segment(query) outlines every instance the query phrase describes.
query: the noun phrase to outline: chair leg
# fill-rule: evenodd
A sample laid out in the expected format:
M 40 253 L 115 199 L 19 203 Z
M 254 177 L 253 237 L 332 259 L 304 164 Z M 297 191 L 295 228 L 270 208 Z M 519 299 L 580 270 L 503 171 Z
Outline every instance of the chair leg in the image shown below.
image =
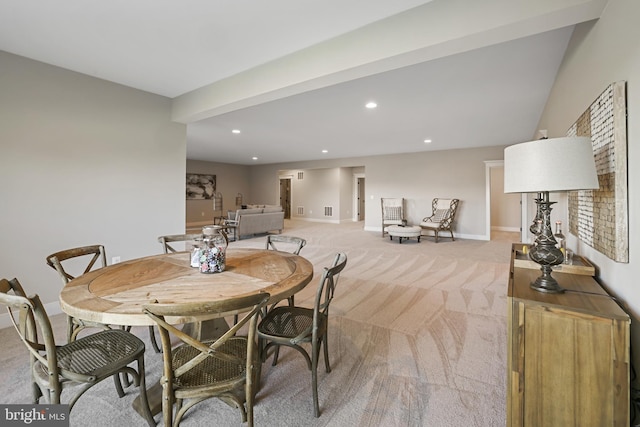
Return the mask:
M 316 418 L 320 416 L 319 404 L 318 400 L 317 381 L 317 368 L 319 348 L 312 348 L 313 355 L 312 356 L 312 390 L 313 394 L 314 414 Z M 313 347 L 319 344 L 314 343 Z
M 451 234 L 452 241 L 455 241 L 454 236 L 452 230 L 449 230 Z
M 330 361 L 329 363 L 328 343 L 328 337 L 326 333 L 321 344 L 322 345 L 324 349 L 324 353 L 325 367 L 327 373 L 331 373 Z
M 435 230 L 435 243 L 438 243 L 438 230 Z
M 114 384 L 119 397 L 121 398 L 125 395 L 120 377 L 120 373 L 117 373 L 113 375 Z M 127 378 L 127 376 L 126 372 L 122 374 L 123 378 Z
M 32 387 L 33 404 L 38 404 L 40 399 L 43 395 L 42 391 L 38 385 L 35 381 L 32 381 L 31 387 Z
M 245 407 L 246 405 L 245 414 L 246 420 L 248 424 L 248 427 L 253 427 L 253 411 L 254 399 L 257 385 L 256 382 L 246 384 L 245 390 Z M 255 374 L 257 370 L 254 368 L 253 372 L 250 373 L 251 378 L 255 381 Z
M 261 373 L 262 363 L 264 363 L 265 354 L 264 353 L 264 339 L 258 338 L 257 344 L 258 358 L 256 370 L 256 378 L 254 390 L 254 394 L 258 394 L 257 393 L 261 386 Z
M 273 359 L 272 366 L 276 366 L 277 362 L 277 361 L 279 354 L 280 345 L 276 345 L 274 349 L 274 354 Z
M 166 427 L 171 427 L 174 425 L 173 420 L 173 412 L 174 402 L 176 405 L 176 412 L 180 410 L 181 405 L 181 401 L 177 403 L 172 392 L 168 390 L 172 387 L 172 383 L 165 382 L 161 384 L 163 389 L 162 404 L 162 409 L 164 425 Z
M 141 402 L 144 413 L 144 417 L 150 427 L 156 426 L 155 420 L 151 412 L 148 400 L 147 392 L 146 387 L 145 372 L 144 359 L 144 352 L 138 360 L 138 377 L 139 379 L 138 384 Z
M 67 341 L 68 343 L 71 342 L 73 335 L 74 326 L 72 317 L 71 316 L 67 316 Z
M 149 326 L 149 334 L 151 343 L 153 348 L 156 353 L 161 353 L 162 351 L 156 340 L 154 328 L 153 326 Z

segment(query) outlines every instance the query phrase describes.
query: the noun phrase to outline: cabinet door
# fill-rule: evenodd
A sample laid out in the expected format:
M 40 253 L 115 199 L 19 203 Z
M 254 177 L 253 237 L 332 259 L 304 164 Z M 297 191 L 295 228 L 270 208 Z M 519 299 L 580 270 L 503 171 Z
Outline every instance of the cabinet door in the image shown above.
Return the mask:
M 517 397 L 517 401 L 510 403 L 511 421 L 521 420 L 523 426 L 535 427 L 542 426 L 628 426 L 628 356 L 625 343 L 628 339 L 628 327 L 618 320 L 555 307 L 514 301 L 511 313 L 511 332 L 516 337 L 511 340 L 510 361 L 512 365 L 510 387 L 517 387 L 518 391 L 511 389 L 510 399 Z

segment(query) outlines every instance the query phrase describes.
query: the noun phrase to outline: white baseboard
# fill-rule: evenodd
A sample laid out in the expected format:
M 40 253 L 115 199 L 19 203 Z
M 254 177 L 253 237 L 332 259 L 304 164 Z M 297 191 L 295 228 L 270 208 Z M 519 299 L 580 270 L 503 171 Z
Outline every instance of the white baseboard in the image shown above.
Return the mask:
M 294 217 L 291 218 L 291 219 L 310 222 L 330 223 L 334 224 L 338 224 L 342 221 L 338 220 L 329 219 L 315 218 Z

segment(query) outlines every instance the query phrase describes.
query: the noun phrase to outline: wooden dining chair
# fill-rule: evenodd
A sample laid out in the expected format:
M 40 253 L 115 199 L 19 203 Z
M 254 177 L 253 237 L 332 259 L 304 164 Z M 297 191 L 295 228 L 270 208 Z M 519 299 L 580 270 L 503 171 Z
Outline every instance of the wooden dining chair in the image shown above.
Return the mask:
M 78 247 L 60 251 L 46 257 L 47 264 L 58 272 L 64 286 L 70 281 L 81 275 L 89 272 L 96 268 L 106 267 L 107 263 L 105 250 L 103 245 L 89 245 L 91 246 Z M 68 342 L 74 341 L 83 329 L 88 328 L 111 329 L 110 326 L 94 322 L 86 321 L 68 316 L 68 321 L 67 336 Z M 156 341 L 153 326 L 149 326 L 150 341 L 155 351 L 159 352 L 160 348 Z M 74 262 L 72 266 L 72 260 L 76 261 L 81 260 L 80 263 Z M 63 264 L 70 266 L 66 269 Z M 74 274 L 69 273 L 73 269 Z M 79 274 L 75 273 L 77 270 Z
M 163 250 L 165 254 L 170 253 L 174 253 L 182 251 L 188 251 L 192 248 L 186 246 L 191 245 L 191 246 L 196 245 L 202 242 L 203 237 L 202 233 L 190 233 L 186 234 L 181 234 L 167 235 L 158 237 L 158 241 L 162 246 Z M 184 241 L 185 245 L 183 249 L 174 243 L 180 243 Z
M 255 346 L 257 317 L 271 296 L 266 292 L 224 300 L 193 303 L 171 304 L 159 303 L 143 305 L 144 312 L 158 325 L 162 344 L 163 362 L 163 372 L 160 381 L 162 388 L 162 408 L 165 427 L 178 426 L 188 410 L 198 403 L 209 398 L 215 397 L 240 410 L 243 422 L 248 422 L 248 426 L 253 426 L 253 403 L 256 389 L 259 360 Z M 168 322 L 167 318 L 178 317 L 183 318 L 196 317 L 205 313 L 209 316 L 217 314 L 221 315 L 242 312 L 242 318 L 219 338 L 203 341 L 195 338 Z M 236 335 L 245 324 L 247 332 L 246 336 Z M 178 345 L 172 345 L 176 340 L 180 340 Z
M 119 398 L 126 394 L 119 380 L 119 374 L 133 377 L 133 382 L 139 389 L 143 415 L 150 427 L 156 424 L 149 408 L 146 391 L 144 359 L 145 345 L 138 337 L 124 330 L 105 330 L 79 338 L 62 346 L 56 346 L 50 320 L 37 294 L 28 298 L 18 280 L 13 280 L 0 279 L 0 302 L 7 307 L 10 319 L 29 352 L 33 398 L 33 404 L 39 404 L 41 397 L 45 398 L 47 404 L 60 404 L 63 390 L 70 389 L 68 402 L 70 412 L 79 398 L 89 389 L 106 378 L 113 377 Z M 137 370 L 128 365 L 137 362 Z
M 57 252 L 46 257 L 47 265 L 57 271 L 62 281 L 63 286 L 78 276 L 85 274 L 95 269 L 105 267 L 107 264 L 104 246 L 100 245 L 89 245 L 91 246 L 78 247 Z M 68 342 L 74 341 L 82 330 L 89 327 L 103 329 L 110 329 L 107 325 L 82 320 L 67 316 L 67 336 Z M 76 263 L 73 275 L 63 267 L 63 262 L 71 259 L 82 259 L 80 263 Z M 75 273 L 77 270 L 79 274 Z
M 273 358 L 273 365 L 277 365 L 278 353 L 277 349 L 281 346 L 291 347 L 303 355 L 312 374 L 312 384 L 314 411 L 315 418 L 320 416 L 317 386 L 317 367 L 321 347 L 324 347 L 324 357 L 326 372 L 331 372 L 328 350 L 328 326 L 329 306 L 333 298 L 339 275 L 345 267 L 347 262 L 347 255 L 339 252 L 335 257 L 331 267 L 325 268 L 317 289 L 313 308 L 309 308 L 294 306 L 280 306 L 270 310 L 258 325 L 258 345 L 261 362 L 265 362 L 269 348 L 275 347 Z M 312 345 L 309 352 L 301 345 L 306 343 Z
M 292 253 L 299 256 L 301 250 L 307 243 L 305 239 L 298 237 L 279 234 L 271 234 L 267 236 L 266 244 L 265 248 L 269 250 L 279 250 Z
M 271 234 L 267 236 L 266 244 L 265 248 L 268 250 L 279 250 L 288 252 L 299 255 L 303 247 L 305 247 L 307 242 L 305 239 L 298 237 L 278 234 L 280 235 Z M 294 297 L 293 295 L 288 298 L 289 305 L 294 306 Z

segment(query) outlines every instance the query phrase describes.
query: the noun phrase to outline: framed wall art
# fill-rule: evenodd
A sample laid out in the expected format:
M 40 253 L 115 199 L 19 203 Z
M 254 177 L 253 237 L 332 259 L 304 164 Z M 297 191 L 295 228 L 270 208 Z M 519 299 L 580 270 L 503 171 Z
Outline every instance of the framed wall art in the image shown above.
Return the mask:
M 186 176 L 186 200 L 207 200 L 212 199 L 216 189 L 216 175 L 196 174 L 188 173 Z

